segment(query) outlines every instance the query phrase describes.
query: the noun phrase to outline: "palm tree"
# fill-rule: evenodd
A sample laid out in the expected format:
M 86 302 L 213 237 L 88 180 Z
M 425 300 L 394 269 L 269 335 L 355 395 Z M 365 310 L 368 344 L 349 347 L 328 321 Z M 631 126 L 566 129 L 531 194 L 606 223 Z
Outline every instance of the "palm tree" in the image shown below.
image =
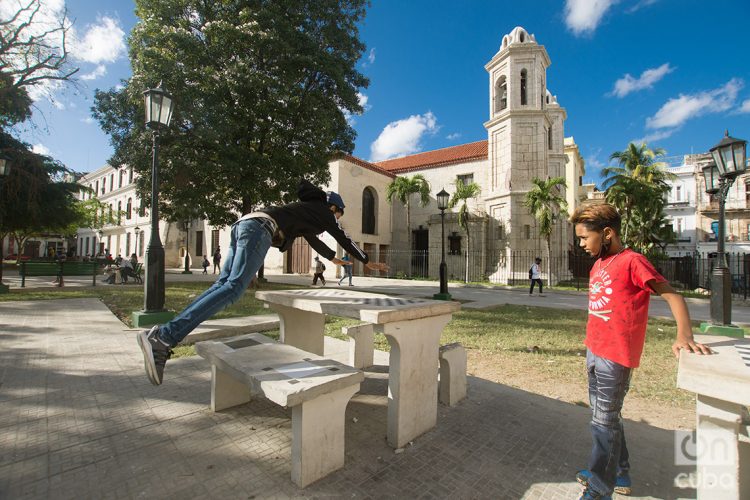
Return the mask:
M 411 264 L 412 238 L 410 222 L 410 209 L 411 205 L 410 200 L 413 194 L 419 194 L 419 204 L 423 207 L 430 203 L 430 186 L 427 180 L 421 174 L 417 174 L 411 177 L 396 177 L 388 186 L 386 192 L 386 196 L 389 203 L 392 203 L 394 198 L 398 199 L 406 208 L 406 223 L 408 250 L 410 254 L 409 261 L 409 273 L 411 276 Z
M 528 209 L 539 225 L 539 235 L 545 238 L 547 249 L 548 260 L 551 258 L 551 235 L 554 224 L 560 212 L 567 210 L 567 203 L 564 197 L 560 193 L 560 187 L 566 188 L 566 182 L 564 177 L 555 177 L 544 180 L 535 177 L 532 181 L 533 187 L 526 193 L 524 204 Z
M 651 150 L 644 141 L 640 145 L 631 142 L 625 150 L 612 153 L 609 160 L 616 160 L 620 165 L 605 167 L 602 172 L 605 177 L 603 184 L 606 190 L 606 199 L 624 214 L 623 241 L 642 249 L 648 246 L 648 241 L 635 241 L 631 236 L 636 230 L 640 235 L 649 234 L 660 234 L 658 227 L 644 232 L 638 225 L 650 220 L 657 224 L 663 219 L 657 215 L 661 213 L 663 208 L 663 196 L 670 188 L 667 181 L 676 177 L 667 171 L 663 162 L 657 160 L 666 153 L 662 148 Z
M 449 202 L 449 208 L 453 208 L 461 202 L 461 206 L 458 213 L 458 220 L 459 226 L 465 230 L 467 238 L 466 251 L 465 282 L 468 282 L 469 272 L 470 231 L 469 230 L 469 224 L 470 214 L 467 202 L 470 199 L 476 199 L 482 191 L 480 187 L 475 181 L 465 185 L 460 179 L 455 182 L 456 190 Z

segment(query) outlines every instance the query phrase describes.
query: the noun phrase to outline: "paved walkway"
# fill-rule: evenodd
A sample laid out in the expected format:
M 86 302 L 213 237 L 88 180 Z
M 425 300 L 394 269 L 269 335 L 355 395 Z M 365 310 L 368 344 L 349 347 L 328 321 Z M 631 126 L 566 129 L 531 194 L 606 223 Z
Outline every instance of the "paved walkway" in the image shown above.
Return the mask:
M 163 387 L 151 387 L 143 372 L 142 359 L 132 333 L 98 299 L 71 299 L 40 302 L 0 302 L 0 498 L 401 498 L 574 499 L 582 489 L 572 480 L 575 470 L 585 465 L 590 444 L 588 433 L 589 410 L 473 377 L 469 380 L 469 398 L 454 408 L 439 407 L 438 426 L 397 453 L 386 445 L 387 377 L 383 353 L 367 374 L 366 382 L 347 408 L 345 468 L 300 491 L 290 480 L 291 413 L 263 399 L 220 413 L 210 413 L 210 369 L 199 356 L 169 361 Z M 627 422 L 628 441 L 633 461 L 634 494 L 659 498 L 695 498 L 695 491 L 674 488 L 674 479 L 689 470 L 674 466 L 674 433 L 639 422 Z M 491 294 L 476 303 L 528 298 L 522 292 L 455 290 L 457 295 Z M 327 353 L 342 353 L 341 345 L 328 338 Z M 550 294 L 545 301 L 567 306 L 566 298 Z M 582 300 L 572 293 L 570 300 Z

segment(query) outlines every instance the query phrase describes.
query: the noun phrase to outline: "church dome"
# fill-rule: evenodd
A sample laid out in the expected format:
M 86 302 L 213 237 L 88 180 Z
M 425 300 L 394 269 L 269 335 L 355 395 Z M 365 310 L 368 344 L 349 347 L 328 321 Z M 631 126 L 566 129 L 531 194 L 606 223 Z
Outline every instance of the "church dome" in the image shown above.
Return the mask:
M 502 41 L 501 50 L 506 49 L 509 45 L 517 43 L 528 43 L 535 44 L 537 43 L 533 34 L 529 34 L 523 27 L 517 26 L 508 34 L 503 37 Z
M 551 93 L 547 88 L 546 92 L 545 90 L 546 94 L 545 100 L 547 105 L 559 105 L 557 102 L 557 98 L 556 96 L 551 94 Z

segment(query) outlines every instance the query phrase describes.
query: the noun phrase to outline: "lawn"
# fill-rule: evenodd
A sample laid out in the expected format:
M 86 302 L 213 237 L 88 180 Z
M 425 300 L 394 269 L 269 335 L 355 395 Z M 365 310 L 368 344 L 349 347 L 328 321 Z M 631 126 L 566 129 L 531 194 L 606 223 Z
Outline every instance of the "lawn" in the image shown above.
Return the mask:
M 551 385 L 558 383 L 585 385 L 585 352 L 583 344 L 586 318 L 585 311 L 506 305 L 484 310 L 465 309 L 456 314 L 444 331 L 441 343 L 459 342 L 468 349 L 489 359 L 500 369 L 523 378 L 525 374 L 546 381 Z M 676 364 L 670 348 L 676 334 L 675 322 L 650 319 L 641 367 L 634 374 L 630 394 L 658 403 L 687 407 L 693 400 L 693 395 L 676 388 Z M 130 312 L 143 308 L 143 291 L 141 287 L 100 287 L 80 289 L 13 290 L 10 294 L 0 295 L 0 301 L 92 297 L 100 298 L 123 322 L 130 325 Z M 179 311 L 210 285 L 204 282 L 167 284 L 165 308 Z M 214 317 L 227 318 L 269 313 L 251 289 L 238 301 Z M 341 339 L 348 339 L 341 332 L 341 326 L 357 324 L 355 320 L 327 317 L 325 334 Z M 375 348 L 388 351 L 389 347 L 384 335 L 377 334 Z M 261 288 L 274 290 L 296 288 L 300 286 L 267 283 Z M 182 356 L 195 354 L 193 347 L 183 347 L 175 354 Z M 268 332 L 271 336 L 279 337 L 277 332 Z

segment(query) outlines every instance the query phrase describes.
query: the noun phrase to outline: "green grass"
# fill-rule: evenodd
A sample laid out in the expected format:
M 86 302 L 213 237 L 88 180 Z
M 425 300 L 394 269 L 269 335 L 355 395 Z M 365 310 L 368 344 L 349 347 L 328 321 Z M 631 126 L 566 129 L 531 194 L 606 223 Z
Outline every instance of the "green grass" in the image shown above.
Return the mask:
M 492 356 L 493 363 L 509 373 L 532 373 L 543 378 L 553 386 L 557 381 L 585 386 L 585 348 L 583 344 L 586 320 L 586 311 L 510 305 L 505 305 L 483 310 L 465 309 L 456 314 L 443 333 L 441 344 L 459 342 L 467 348 Z M 676 388 L 676 363 L 670 348 L 676 334 L 675 322 L 651 319 L 648 327 L 647 340 L 640 368 L 634 374 L 630 394 L 649 400 L 670 405 L 686 406 L 694 401 L 692 395 Z M 139 287 L 98 287 L 33 290 L 13 290 L 8 294 L 0 295 L 0 301 L 29 300 L 93 297 L 102 300 L 121 320 L 130 325 L 130 313 L 143 307 L 143 289 Z M 170 283 L 166 290 L 166 308 L 179 312 L 211 284 L 199 282 L 195 283 Z M 214 317 L 225 318 L 269 313 L 255 297 L 255 289 L 250 289 L 240 300 Z M 326 334 L 344 340 L 348 338 L 341 333 L 341 327 L 358 324 L 355 320 L 327 316 L 326 321 Z M 375 334 L 376 349 L 388 351 L 390 347 L 383 334 Z M 299 288 L 297 285 L 262 284 L 260 289 L 273 290 Z M 178 347 L 176 356 L 195 355 L 194 347 Z M 278 339 L 279 331 L 265 333 Z

